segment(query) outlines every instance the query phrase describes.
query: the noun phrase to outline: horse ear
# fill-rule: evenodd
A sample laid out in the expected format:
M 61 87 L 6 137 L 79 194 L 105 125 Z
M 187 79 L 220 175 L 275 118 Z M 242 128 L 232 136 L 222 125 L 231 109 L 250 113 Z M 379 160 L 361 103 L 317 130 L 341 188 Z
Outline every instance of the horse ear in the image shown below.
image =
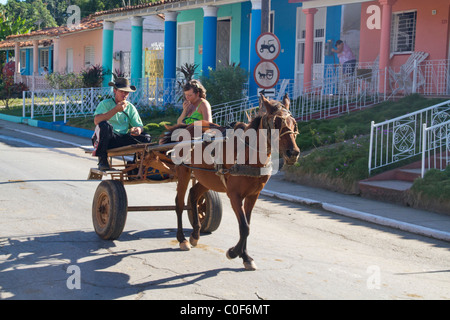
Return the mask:
M 283 101 L 282 102 L 284 106 L 288 111 L 290 107 L 290 100 L 288 96 L 288 92 L 287 94 L 286 92 L 283 98 Z
M 262 93 L 260 94 L 259 103 L 259 113 L 262 114 L 260 113 L 264 114 L 266 111 L 267 110 L 266 106 L 268 105 L 268 101 Z

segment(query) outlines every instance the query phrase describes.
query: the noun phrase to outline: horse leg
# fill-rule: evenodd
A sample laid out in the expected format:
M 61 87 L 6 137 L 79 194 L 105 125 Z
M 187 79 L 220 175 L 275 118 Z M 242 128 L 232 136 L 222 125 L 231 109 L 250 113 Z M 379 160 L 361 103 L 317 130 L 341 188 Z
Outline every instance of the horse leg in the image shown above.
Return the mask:
M 176 206 L 177 222 L 177 240 L 179 241 L 180 249 L 183 251 L 189 251 L 191 247 L 189 243 L 185 238 L 182 225 L 182 215 L 184 208 L 184 200 L 186 192 L 190 179 L 190 170 L 185 169 L 180 167 L 178 170 L 177 195 L 175 201 Z
M 189 240 L 191 245 L 195 247 L 197 244 L 200 237 L 200 233 L 201 225 L 198 214 L 198 209 L 197 205 L 200 198 L 208 189 L 198 182 L 190 189 L 189 193 L 190 203 L 192 213 L 193 221 L 193 230 Z
M 255 204 L 259 196 L 259 192 L 258 194 L 249 196 L 245 198 L 244 205 L 244 209 L 247 222 L 250 227 L 251 214 Z M 246 270 L 256 270 L 257 268 L 255 263 L 253 259 L 248 255 L 247 248 L 247 239 L 245 239 L 242 256 L 243 262 Z
M 242 204 L 243 200 L 239 195 L 230 196 L 231 204 L 234 211 L 238 220 L 239 228 L 240 238 L 236 246 L 231 248 L 227 251 L 226 255 L 228 259 L 233 259 L 238 256 L 244 259 L 244 266 L 246 270 L 255 270 L 254 262 L 252 264 L 253 259 L 251 259 L 245 251 L 244 255 L 244 249 L 246 246 L 246 240 L 249 234 L 249 226 Z

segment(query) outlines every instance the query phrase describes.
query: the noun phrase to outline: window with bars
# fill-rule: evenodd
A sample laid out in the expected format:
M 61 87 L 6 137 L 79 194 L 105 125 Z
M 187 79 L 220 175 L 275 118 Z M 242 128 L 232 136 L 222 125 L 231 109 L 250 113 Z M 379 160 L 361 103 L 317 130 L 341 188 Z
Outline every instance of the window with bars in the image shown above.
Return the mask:
M 189 22 L 187 23 L 178 23 L 177 40 L 177 67 L 180 67 L 186 63 L 190 64 L 194 63 L 194 59 L 195 51 L 194 53 L 195 33 L 195 22 Z
M 49 66 L 49 50 L 47 49 L 45 49 L 40 51 L 39 64 L 39 68 L 44 68 L 44 67 L 48 68 Z
M 22 69 L 26 68 L 26 51 L 22 50 L 24 51 L 20 51 L 20 68 Z
M 89 68 L 90 66 L 94 65 L 95 57 L 95 51 L 94 46 L 86 46 L 85 49 L 85 58 L 84 65 L 85 63 L 85 68 Z
M 417 11 L 411 11 L 407 12 L 395 13 L 393 15 L 391 29 L 391 53 L 397 53 L 410 52 L 414 51 L 415 47 L 416 24 L 417 18 Z
M 323 63 L 323 48 L 324 44 L 323 39 L 324 39 L 325 29 L 323 28 L 319 28 L 321 29 L 315 29 L 314 32 L 315 39 L 314 37 L 313 57 L 314 61 L 312 62 L 315 64 L 319 64 Z M 304 56 L 305 44 L 304 40 L 306 36 L 306 30 L 302 30 L 301 37 L 302 42 L 299 43 L 299 48 L 298 46 L 299 53 L 298 57 L 299 59 L 298 63 L 304 64 Z

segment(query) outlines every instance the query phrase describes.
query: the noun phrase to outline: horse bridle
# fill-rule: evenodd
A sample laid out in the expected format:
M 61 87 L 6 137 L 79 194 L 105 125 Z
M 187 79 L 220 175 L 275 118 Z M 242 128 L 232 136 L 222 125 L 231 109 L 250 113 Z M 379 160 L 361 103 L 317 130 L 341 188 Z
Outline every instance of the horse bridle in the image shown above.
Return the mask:
M 287 110 L 282 110 L 286 113 L 283 115 L 277 115 L 279 114 L 271 115 L 266 114 L 263 117 L 262 125 L 266 124 L 266 128 L 263 125 L 263 129 L 272 129 L 276 129 L 275 124 L 276 118 L 280 118 L 281 120 L 281 127 L 279 130 L 280 133 L 279 138 L 287 134 L 293 134 L 295 140 L 295 137 L 299 134 L 298 129 L 297 123 L 294 119 L 295 126 L 294 124 L 294 130 L 290 129 L 287 124 L 287 118 L 292 117 L 291 113 Z M 282 132 L 284 128 L 288 128 L 282 133 L 280 132 Z M 281 107 L 278 108 L 281 109 Z

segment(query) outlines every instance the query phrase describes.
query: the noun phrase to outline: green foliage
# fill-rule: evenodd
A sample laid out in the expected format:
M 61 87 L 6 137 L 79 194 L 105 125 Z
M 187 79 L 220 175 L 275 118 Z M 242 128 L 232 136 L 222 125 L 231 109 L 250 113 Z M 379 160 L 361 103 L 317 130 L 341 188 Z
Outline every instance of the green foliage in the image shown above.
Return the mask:
M 198 64 L 193 64 L 186 63 L 180 67 L 176 67 L 176 71 L 180 72 L 183 76 L 180 80 L 176 80 L 178 85 L 176 89 L 178 98 L 178 101 L 183 100 L 184 102 L 184 94 L 183 89 L 186 83 L 193 79 L 195 75 Z
M 21 83 L 14 83 L 13 71 L 15 63 L 13 62 L 9 62 L 3 67 L 0 76 L 0 100 L 5 107 L 6 110 L 9 110 L 10 102 L 14 99 L 22 97 L 22 92 L 28 90 L 25 84 Z
M 4 12 L 0 11 L 0 41 L 4 40 L 8 36 L 12 35 L 29 33 L 32 29 L 30 23 L 22 17 L 18 17 L 14 19 L 7 16 Z
M 193 79 L 194 76 L 198 67 L 198 64 L 192 64 L 186 63 L 180 67 L 178 67 L 177 66 L 176 71 L 181 73 L 184 77 L 185 78 L 181 80 L 183 81 L 178 81 L 179 86 L 181 87 L 185 86 L 183 85 Z
M 350 182 L 362 180 L 368 177 L 367 163 L 368 159 L 369 141 L 368 137 L 361 136 L 329 146 L 317 149 L 305 156 L 300 158 L 295 170 L 304 173 L 322 174 L 334 178 L 339 178 Z
M 100 65 L 93 65 L 88 68 L 88 69 L 84 70 L 80 73 L 82 81 L 83 81 L 83 87 L 87 88 L 94 87 L 101 87 L 103 79 L 105 73 L 102 66 Z
M 4 16 L 8 17 L 14 24 L 21 24 L 16 21 L 23 21 L 23 27 L 22 32 L 14 32 L 9 34 L 27 33 L 25 29 L 35 30 L 52 27 L 56 27 L 57 23 L 50 12 L 47 8 L 47 4 L 42 2 L 42 0 L 31 0 L 25 1 L 9 0 L 6 4 L 0 6 L 0 11 L 4 13 Z
M 201 81 L 207 91 L 207 98 L 211 105 L 215 105 L 232 101 L 238 100 L 243 98 L 243 85 L 248 81 L 248 73 L 238 65 L 231 65 L 222 67 L 209 71 L 209 77 L 201 77 Z
M 447 166 L 445 170 L 441 171 L 436 169 L 432 169 L 426 172 L 423 178 L 416 179 L 411 189 L 412 192 L 434 199 L 438 201 L 450 201 L 450 166 Z
M 325 146 L 361 135 L 370 134 L 370 121 L 380 122 L 413 112 L 443 101 L 443 99 L 427 99 L 417 94 L 406 97 L 395 102 L 384 102 L 373 107 L 336 118 L 328 120 L 313 120 L 298 123 L 299 132 L 296 141 L 300 148 L 305 151 L 310 150 L 316 147 Z
M 81 88 L 83 87 L 83 83 L 81 75 L 73 73 L 58 73 L 57 72 L 50 74 L 46 75 L 46 78 L 50 86 L 55 89 L 68 89 Z

